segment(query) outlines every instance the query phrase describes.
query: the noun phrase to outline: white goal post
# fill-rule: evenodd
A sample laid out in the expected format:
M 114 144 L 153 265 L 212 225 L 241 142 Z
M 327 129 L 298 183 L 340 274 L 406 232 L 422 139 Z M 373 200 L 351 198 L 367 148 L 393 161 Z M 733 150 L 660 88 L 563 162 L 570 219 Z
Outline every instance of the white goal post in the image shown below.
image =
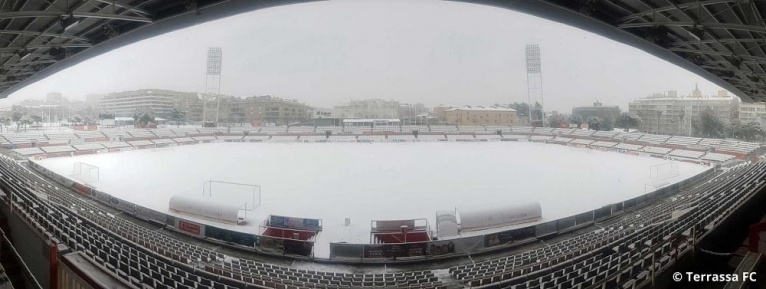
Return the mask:
M 663 180 L 678 176 L 680 175 L 678 162 L 669 162 L 650 166 L 650 179 L 657 180 Z
M 100 178 L 100 168 L 97 166 L 82 162 L 76 162 L 73 166 L 72 176 L 77 179 L 87 183 L 91 183 L 98 182 Z
M 203 196 L 220 201 L 233 202 L 242 202 L 246 203 L 245 211 L 252 211 L 261 205 L 261 189 L 259 185 L 212 180 L 210 180 L 203 183 Z

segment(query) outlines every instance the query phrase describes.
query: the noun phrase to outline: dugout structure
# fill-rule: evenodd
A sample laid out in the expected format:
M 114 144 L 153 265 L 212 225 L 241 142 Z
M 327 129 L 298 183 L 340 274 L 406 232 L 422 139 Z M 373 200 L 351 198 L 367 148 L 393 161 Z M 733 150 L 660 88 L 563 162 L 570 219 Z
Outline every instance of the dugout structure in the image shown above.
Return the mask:
M 305 256 L 312 256 L 315 239 L 322 230 L 322 219 L 317 219 L 303 218 L 273 215 L 264 220 L 260 227 L 259 247 L 266 250 L 289 254 Z
M 370 243 L 377 244 L 394 244 L 431 241 L 432 239 L 430 228 L 427 219 L 424 218 L 420 219 L 398 220 L 371 220 L 371 228 Z

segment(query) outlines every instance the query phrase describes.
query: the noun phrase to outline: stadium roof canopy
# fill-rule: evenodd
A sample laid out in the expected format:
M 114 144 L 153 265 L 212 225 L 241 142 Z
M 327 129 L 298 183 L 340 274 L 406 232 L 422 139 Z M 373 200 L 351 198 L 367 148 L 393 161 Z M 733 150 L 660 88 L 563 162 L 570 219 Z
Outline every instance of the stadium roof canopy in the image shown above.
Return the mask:
M 455 0 L 516 10 L 583 29 L 638 48 L 699 75 L 734 93 L 745 101 L 766 101 L 766 24 L 763 12 L 766 8 L 765 0 L 504 0 Z M 240 13 L 281 5 L 308 2 L 313 0 L 109 0 L 22 0 L 0 2 L 0 98 L 52 74 L 89 58 L 128 44 L 178 29 Z

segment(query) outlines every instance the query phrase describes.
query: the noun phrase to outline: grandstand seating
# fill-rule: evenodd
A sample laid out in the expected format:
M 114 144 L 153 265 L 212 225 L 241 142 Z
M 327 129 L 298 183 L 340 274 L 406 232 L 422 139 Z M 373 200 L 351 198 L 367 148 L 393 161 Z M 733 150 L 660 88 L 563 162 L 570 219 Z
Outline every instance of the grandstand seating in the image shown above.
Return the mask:
M 633 151 L 638 151 L 644 146 L 639 145 L 623 143 L 619 143 L 621 144 L 618 144 L 613 148 L 626 150 Z
M 445 135 L 427 135 L 419 134 L 417 137 L 417 141 L 442 141 L 446 140 L 446 139 Z
M 503 134 L 502 137 L 503 140 L 524 140 L 528 139 L 529 136 L 528 135 L 510 134 Z
M 477 139 L 491 141 L 497 141 L 501 140 L 502 137 L 499 135 L 495 134 L 489 135 L 484 135 L 478 134 L 475 136 L 476 138 Z
M 722 162 L 730 160 L 734 158 L 734 156 L 728 154 L 710 153 L 706 153 L 705 155 L 701 157 L 702 159 L 707 160 Z
M 305 136 L 300 136 L 298 139 L 299 141 L 304 142 L 312 142 L 327 141 L 327 137 L 324 135 L 307 135 Z
M 615 131 L 596 131 L 591 135 L 592 137 L 601 138 L 612 138 L 615 136 L 619 134 L 619 132 Z
M 429 126 L 429 131 L 432 132 L 451 133 L 458 133 L 459 131 L 458 127 L 457 126 L 445 125 L 433 125 Z
M 459 134 L 461 135 L 450 135 L 446 136 L 447 140 L 452 141 L 462 141 L 473 140 L 477 139 L 473 136 L 475 135 Z
M 534 141 L 547 141 L 552 139 L 555 137 L 548 135 L 531 135 L 530 137 L 529 135 L 529 140 Z
M 287 132 L 290 133 L 313 133 L 315 132 L 315 128 L 314 127 L 298 126 L 291 126 L 287 128 Z
M 414 135 L 388 135 L 387 139 L 388 141 L 397 142 L 412 141 L 416 141 L 416 139 Z
M 639 137 L 638 141 L 647 143 L 652 144 L 661 144 L 665 142 L 666 140 L 670 138 L 670 136 L 663 135 L 645 134 L 640 138 Z
M 329 142 L 356 142 L 357 140 L 357 136 L 355 135 L 331 135 L 328 139 Z
M 47 153 L 54 153 L 67 152 L 71 152 L 76 151 L 76 149 L 70 146 L 47 146 L 43 147 L 40 147 L 40 149 Z
M 359 135 L 356 139 L 360 142 L 382 142 L 387 140 L 385 135 Z
M 660 147 L 649 146 L 645 146 L 642 150 L 643 152 L 655 154 L 659 154 L 664 155 L 669 153 L 672 149 L 668 148 Z
M 556 136 L 552 141 L 552 142 L 564 144 L 568 143 L 574 139 L 566 137 L 558 136 Z
M 570 141 L 570 144 L 585 145 L 589 145 L 595 141 L 588 139 L 572 139 L 574 140 Z
M 75 149 L 79 151 L 94 150 L 104 149 L 104 147 L 102 144 L 98 143 L 87 143 L 85 144 L 76 144 L 71 146 L 75 148 Z
M 686 150 L 681 150 L 677 149 L 670 152 L 669 155 L 674 156 L 688 158 L 697 159 L 701 157 L 701 156 L 705 154 L 705 152 Z
M 615 146 L 619 143 L 614 142 L 602 141 L 596 141 L 592 143 L 591 142 L 591 146 L 602 147 L 606 148 L 610 148 Z
M 486 128 L 483 126 L 458 126 L 458 131 L 463 132 L 486 132 Z
M 44 152 L 37 147 L 31 147 L 29 148 L 24 148 L 14 149 L 15 152 L 20 154 L 24 156 L 29 156 L 39 154 L 43 154 Z

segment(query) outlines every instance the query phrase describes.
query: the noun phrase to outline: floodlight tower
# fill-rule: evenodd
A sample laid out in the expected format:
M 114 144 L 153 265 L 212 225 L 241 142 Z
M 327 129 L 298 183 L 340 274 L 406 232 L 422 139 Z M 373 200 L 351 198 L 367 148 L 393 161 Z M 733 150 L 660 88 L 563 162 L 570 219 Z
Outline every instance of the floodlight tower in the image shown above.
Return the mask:
M 206 84 L 205 93 L 203 97 L 203 127 L 207 121 L 207 106 L 209 99 L 208 99 L 210 95 L 215 95 L 216 103 L 215 123 L 218 123 L 220 103 L 220 89 L 221 73 L 222 51 L 220 47 L 209 47 L 207 55 Z
M 544 108 L 541 65 L 541 58 L 539 44 L 528 44 L 526 47 L 526 60 L 527 76 L 528 98 L 529 111 L 528 112 L 530 125 L 535 126 L 544 126 L 545 124 Z M 540 103 L 540 107 L 536 107 L 536 103 Z

